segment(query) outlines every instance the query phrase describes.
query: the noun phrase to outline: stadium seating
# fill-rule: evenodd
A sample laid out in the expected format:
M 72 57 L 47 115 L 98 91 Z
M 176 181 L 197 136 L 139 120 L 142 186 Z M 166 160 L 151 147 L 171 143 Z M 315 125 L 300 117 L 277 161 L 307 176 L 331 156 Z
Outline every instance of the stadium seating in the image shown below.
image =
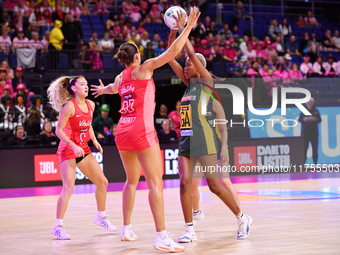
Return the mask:
M 57 68 L 61 70 L 67 70 L 68 68 L 68 55 L 63 53 L 60 53 L 59 56 L 59 63 Z
M 117 64 L 112 57 L 112 54 L 103 54 L 103 68 L 106 69 L 111 69 L 116 68 L 116 64 Z
M 213 71 L 214 75 L 219 76 L 224 76 L 222 73 L 222 68 L 220 62 L 213 62 Z

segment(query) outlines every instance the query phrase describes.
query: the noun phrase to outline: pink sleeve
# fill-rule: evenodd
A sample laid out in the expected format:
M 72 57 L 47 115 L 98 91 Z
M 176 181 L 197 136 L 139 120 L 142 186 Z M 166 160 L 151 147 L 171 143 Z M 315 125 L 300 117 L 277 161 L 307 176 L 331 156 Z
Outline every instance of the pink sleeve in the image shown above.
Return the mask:
M 127 12 L 126 9 L 126 4 L 124 1 L 122 4 L 122 10 L 125 14 Z
M 290 81 L 289 76 L 287 71 L 284 71 L 281 76 L 283 80 L 282 79 L 283 83 L 290 83 Z
M 283 73 L 280 73 L 277 69 L 276 72 L 275 70 L 273 74 L 277 76 L 279 78 L 283 78 Z
M 261 51 L 262 57 L 266 60 L 270 59 L 269 58 L 269 57 L 268 53 L 264 50 Z
M 313 70 L 316 74 L 317 73 L 321 74 L 320 68 L 321 69 L 319 65 L 318 66 L 316 61 L 313 65 Z
M 300 70 L 305 76 L 308 72 L 308 68 L 305 64 L 301 64 L 300 66 Z
M 168 117 L 172 119 L 174 114 L 174 112 L 173 111 L 169 113 Z
M 247 75 L 255 75 L 255 71 L 251 68 L 250 67 L 247 71 Z
M 17 40 L 18 40 L 16 36 L 13 40 L 13 46 L 16 45 Z

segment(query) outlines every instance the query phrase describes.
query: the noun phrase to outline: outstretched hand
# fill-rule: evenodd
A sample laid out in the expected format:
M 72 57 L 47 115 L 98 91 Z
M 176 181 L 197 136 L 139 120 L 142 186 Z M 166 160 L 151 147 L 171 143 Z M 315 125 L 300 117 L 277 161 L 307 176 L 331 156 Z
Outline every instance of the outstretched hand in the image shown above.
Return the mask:
M 100 78 L 99 81 L 100 85 L 99 86 L 93 85 L 91 85 L 91 89 L 89 90 L 93 91 L 92 95 L 96 98 L 101 95 L 103 94 L 104 85 L 101 80 Z
M 177 23 L 177 28 L 180 29 L 184 28 L 186 24 L 187 20 L 187 14 L 184 12 L 177 10 L 177 15 L 178 16 L 174 15 L 173 16 Z
M 200 11 L 199 13 L 197 7 L 194 7 L 190 9 L 190 16 L 188 17 L 187 24 L 189 27 L 193 28 L 197 22 L 198 19 L 201 13 Z

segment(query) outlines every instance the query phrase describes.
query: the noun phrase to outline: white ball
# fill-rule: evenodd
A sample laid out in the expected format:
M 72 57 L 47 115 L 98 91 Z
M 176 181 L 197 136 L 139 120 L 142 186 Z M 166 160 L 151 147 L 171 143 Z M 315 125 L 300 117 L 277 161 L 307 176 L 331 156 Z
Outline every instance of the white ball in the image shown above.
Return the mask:
M 177 6 L 173 6 L 173 7 L 168 8 L 166 12 L 165 11 L 164 20 L 165 24 L 171 29 L 176 30 L 178 30 L 176 19 L 175 20 L 174 15 L 177 19 L 177 12 L 179 11 L 185 14 L 186 17 L 187 15 L 186 11 L 182 8 Z M 186 19 L 187 21 L 187 16 Z

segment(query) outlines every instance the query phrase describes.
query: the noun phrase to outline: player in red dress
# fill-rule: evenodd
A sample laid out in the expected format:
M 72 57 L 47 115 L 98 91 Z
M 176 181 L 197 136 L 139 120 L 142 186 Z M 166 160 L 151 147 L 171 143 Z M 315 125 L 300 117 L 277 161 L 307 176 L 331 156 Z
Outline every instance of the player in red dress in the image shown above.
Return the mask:
M 137 240 L 137 236 L 132 232 L 130 221 L 135 199 L 135 193 L 141 172 L 141 167 L 143 168 L 149 191 L 149 201 L 156 227 L 157 234 L 153 244 L 154 248 L 160 250 L 173 252 L 175 251 L 179 252 L 184 250 L 184 247 L 179 245 L 172 240 L 165 229 L 162 172 L 162 163 L 160 149 L 154 125 L 155 95 L 155 86 L 152 78 L 153 74 L 153 70 L 165 64 L 175 57 L 182 49 L 191 30 L 197 21 L 200 14 L 197 12 L 197 8 L 193 8 L 190 13 L 187 26 L 183 32 L 165 52 L 156 58 L 149 59 L 141 65 L 141 56 L 136 45 L 131 43 L 124 43 L 119 49 L 117 56 L 121 64 L 125 64 L 126 68 L 123 72 L 116 77 L 115 82 L 105 87 L 100 80 L 100 86 L 96 86 L 92 85 L 92 89 L 94 95 L 98 96 L 102 94 L 120 94 L 122 101 L 120 113 L 121 117 L 117 128 L 116 137 L 116 144 L 120 154 L 126 173 L 127 179 L 123 191 L 123 207 L 124 225 L 121 234 L 121 241 L 133 241 Z M 179 14 L 179 19 L 183 20 L 186 18 L 181 14 Z
M 52 82 L 48 89 L 48 96 L 53 108 L 60 112 L 58 123 L 56 130 L 56 135 L 61 139 L 57 153 L 61 177 L 63 184 L 63 188 L 58 200 L 56 218 L 56 222 L 51 232 L 59 239 L 64 240 L 70 239 L 70 236 L 67 234 L 63 225 L 63 219 L 68 203 L 73 191 L 75 182 L 76 166 L 81 170 L 83 174 L 91 180 L 96 186 L 96 190 L 95 194 L 97 203 L 98 214 L 94 220 L 95 224 L 103 226 L 107 231 L 116 231 L 117 229 L 109 221 L 105 212 L 106 194 L 108 182 L 101 169 L 98 163 L 92 154 L 87 143 L 91 139 L 95 147 L 102 153 L 103 151 L 101 146 L 96 139 L 91 125 L 93 117 L 94 102 L 86 99 L 88 92 L 88 85 L 86 79 L 82 76 L 77 76 L 72 78 L 64 76 Z

